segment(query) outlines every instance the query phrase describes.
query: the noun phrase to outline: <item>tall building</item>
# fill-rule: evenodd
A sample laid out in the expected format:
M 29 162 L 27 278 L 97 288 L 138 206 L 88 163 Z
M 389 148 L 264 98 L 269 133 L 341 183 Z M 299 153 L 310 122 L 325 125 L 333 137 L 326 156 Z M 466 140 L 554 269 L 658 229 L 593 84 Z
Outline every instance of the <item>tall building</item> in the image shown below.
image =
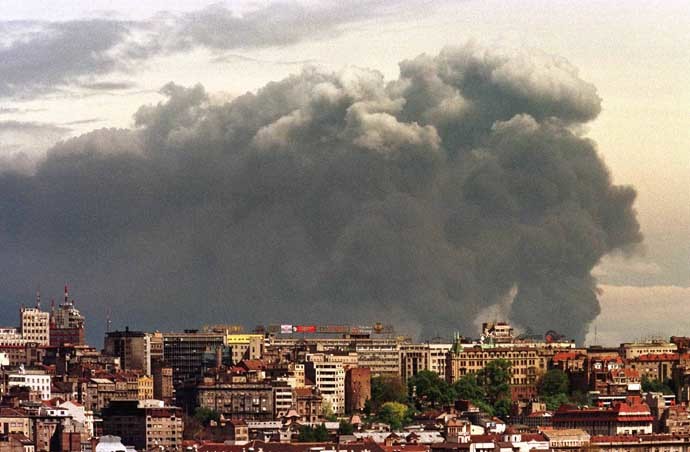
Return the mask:
M 150 341 L 149 334 L 139 331 L 130 331 L 128 327 L 123 331 L 106 332 L 103 354 L 120 358 L 120 365 L 123 370 L 131 370 L 151 374 Z
M 67 286 L 64 287 L 64 301 L 56 309 L 51 301 L 50 324 L 50 346 L 62 346 L 66 344 L 77 345 L 85 345 L 85 318 L 75 307 L 74 300 L 70 300 Z
M 446 372 L 446 356 L 453 345 L 449 343 L 443 344 L 423 343 L 425 344 L 402 344 L 400 347 L 400 357 L 401 376 L 404 382 L 422 371 L 431 371 L 437 373 L 440 377 L 445 378 Z
M 345 380 L 345 409 L 347 413 L 352 413 L 364 410 L 365 406 L 367 400 L 371 399 L 371 371 L 367 368 L 351 368 L 346 371 Z
M 182 332 L 163 333 L 163 350 L 164 360 L 168 366 L 172 368 L 173 376 L 173 384 L 177 386 L 186 381 L 200 376 L 206 366 L 204 359 L 205 354 L 215 356 L 217 348 L 225 349 L 225 336 L 223 333 L 209 332 L 200 332 L 196 330 L 186 330 Z
M 324 404 L 330 404 L 333 413 L 340 415 L 345 414 L 345 372 L 342 363 L 325 360 L 320 362 L 309 361 L 305 362 L 305 374 L 306 378 L 312 381 L 322 396 Z
M 47 346 L 50 345 L 50 313 L 41 311 L 40 302 L 40 294 L 37 294 L 36 307 L 26 307 L 22 306 L 20 310 L 20 322 L 22 338 L 26 341 L 35 343 L 39 345 Z
M 513 400 L 529 400 L 536 396 L 538 378 L 546 372 L 548 359 L 546 355 L 538 348 L 516 346 L 510 347 L 500 347 L 472 345 L 465 347 L 457 342 L 448 354 L 446 371 L 449 382 L 455 382 L 465 375 L 471 373 L 476 373 L 482 369 L 491 361 L 503 358 L 511 363 L 511 396 Z
M 161 403 L 156 406 L 147 406 L 135 400 L 123 400 L 119 401 L 112 401 L 102 412 L 104 434 L 115 435 L 121 437 L 123 443 L 134 446 L 138 450 L 181 450 L 183 428 L 182 409 L 174 407 L 166 407 Z

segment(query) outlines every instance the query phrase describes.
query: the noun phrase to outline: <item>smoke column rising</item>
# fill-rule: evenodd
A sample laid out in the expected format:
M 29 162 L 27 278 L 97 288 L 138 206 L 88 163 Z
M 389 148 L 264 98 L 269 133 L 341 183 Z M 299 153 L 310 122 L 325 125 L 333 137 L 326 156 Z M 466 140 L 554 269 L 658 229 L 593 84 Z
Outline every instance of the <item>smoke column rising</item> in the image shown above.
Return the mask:
M 133 130 L 101 129 L 56 145 L 30 176 L 6 169 L 0 176 L 0 297 L 21 302 L 35 285 L 60 287 L 65 278 L 72 281 L 95 330 L 110 305 L 115 320 L 139 328 L 173 328 L 212 322 L 392 321 L 423 335 L 456 330 L 474 334 L 473 322 L 478 312 L 501 301 L 515 289 L 510 320 L 538 332 L 553 329 L 581 340 L 600 309 L 592 269 L 607 252 L 632 249 L 641 240 L 632 187 L 614 186 L 593 142 L 578 132 L 601 111 L 595 87 L 579 78 L 576 70 L 563 59 L 535 52 L 504 52 L 469 45 L 401 62 L 399 79 L 387 83 L 377 71 L 349 68 L 337 73 L 311 68 L 220 105 L 212 103 L 203 87 L 164 86 L 167 101 L 139 108 Z

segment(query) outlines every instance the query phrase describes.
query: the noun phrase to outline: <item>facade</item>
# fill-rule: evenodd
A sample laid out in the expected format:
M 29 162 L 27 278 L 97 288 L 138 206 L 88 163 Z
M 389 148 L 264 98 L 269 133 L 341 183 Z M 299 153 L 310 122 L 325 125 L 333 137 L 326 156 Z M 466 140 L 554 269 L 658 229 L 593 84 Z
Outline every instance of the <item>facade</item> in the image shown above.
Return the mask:
M 104 344 L 104 354 L 120 358 L 120 365 L 123 370 L 130 370 L 139 371 L 150 375 L 151 371 L 150 366 L 150 339 L 147 333 L 139 331 L 131 331 L 127 328 L 123 331 L 115 331 L 106 333 Z
M 153 386 L 153 399 L 163 400 L 167 404 L 172 404 L 174 397 L 173 374 L 173 369 L 162 361 L 156 360 L 152 366 Z
M 85 318 L 75 307 L 74 300 L 70 300 L 67 286 L 65 286 L 64 301 L 56 308 L 51 305 L 50 320 L 50 346 L 62 346 L 66 344 L 81 345 L 85 345 Z
M 552 421 L 553 427 L 557 429 L 581 429 L 592 435 L 628 435 L 651 434 L 653 430 L 654 418 L 648 405 L 638 397 L 630 397 L 627 402 L 621 402 L 610 408 L 592 407 L 578 408 L 565 405 L 560 407 L 554 414 Z
M 427 343 L 423 344 L 404 344 L 400 346 L 400 358 L 401 376 L 404 382 L 421 371 L 430 371 L 438 374 L 441 378 L 445 378 L 446 372 L 447 353 L 451 350 L 453 344 L 440 344 Z
M 7 377 L 7 384 L 8 388 L 15 387 L 28 387 L 33 392 L 39 395 L 41 400 L 49 400 L 51 397 L 51 376 L 40 370 L 25 370 L 21 369 L 17 372 L 9 373 Z
M 621 344 L 620 351 L 621 356 L 627 360 L 631 360 L 640 357 L 641 355 L 660 354 L 666 354 L 677 353 L 678 349 L 677 345 L 675 343 L 658 340 L 644 342 L 626 343 Z
M 264 344 L 264 336 L 261 334 L 227 334 L 225 343 L 232 348 L 232 360 L 235 364 L 247 359 L 252 360 L 261 358 L 263 354 Z
M 40 310 L 38 303 L 37 302 L 37 307 L 22 307 L 20 311 L 21 333 L 23 339 L 28 342 L 32 342 L 42 346 L 46 346 L 50 345 L 50 314 Z
M 367 368 L 351 368 L 346 371 L 345 378 L 345 409 L 346 413 L 352 413 L 364 410 L 365 406 L 367 400 L 371 399 L 371 371 Z
M 175 407 L 166 407 L 162 405 L 150 407 L 140 405 L 138 401 L 125 401 L 112 401 L 110 406 L 103 410 L 103 430 L 105 434 L 119 436 L 124 444 L 131 445 L 140 450 L 148 450 L 160 448 L 166 450 L 180 450 L 182 446 L 182 435 L 184 427 L 182 417 L 182 409 Z
M 225 343 L 225 335 L 221 333 L 209 332 L 199 332 L 195 330 L 186 330 L 185 332 L 167 333 L 163 333 L 163 346 L 164 360 L 168 366 L 172 367 L 173 377 L 173 385 L 177 386 L 185 381 L 199 377 L 206 366 L 204 362 L 204 353 L 212 353 L 214 357 L 217 348 L 223 348 Z
M 270 382 L 256 381 L 248 381 L 244 378 L 239 377 L 227 382 L 217 382 L 206 379 L 192 389 L 191 404 L 187 403 L 188 409 L 198 406 L 214 410 L 227 418 L 241 418 L 247 420 L 272 420 L 274 415 L 274 394 L 273 387 Z
M 317 422 L 322 412 L 322 408 L 323 398 L 317 389 L 306 387 L 298 387 L 293 390 L 295 403 L 295 408 L 300 418 L 300 422 L 313 423 Z
M 468 347 L 456 346 L 448 355 L 448 359 L 446 371 L 448 382 L 455 382 L 465 375 L 478 372 L 482 369 L 491 361 L 499 359 L 508 360 L 511 364 L 511 399 L 516 400 L 522 400 L 533 399 L 536 395 L 536 386 L 539 378 L 546 372 L 548 359 L 539 349 L 530 347 L 504 347 L 474 346 Z
M 334 414 L 341 415 L 345 413 L 345 373 L 342 363 L 326 361 L 320 362 L 307 361 L 305 364 L 305 373 L 306 379 L 312 381 L 322 396 L 324 404 L 329 404 Z

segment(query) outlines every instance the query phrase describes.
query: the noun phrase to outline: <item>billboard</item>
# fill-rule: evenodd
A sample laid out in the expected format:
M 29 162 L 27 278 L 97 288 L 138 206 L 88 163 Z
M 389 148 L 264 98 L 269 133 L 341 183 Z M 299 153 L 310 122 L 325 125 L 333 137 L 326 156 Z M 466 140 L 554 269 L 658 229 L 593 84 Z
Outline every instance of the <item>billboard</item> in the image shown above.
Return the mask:
M 290 334 L 294 332 L 293 326 L 290 324 L 284 324 L 280 325 L 280 333 L 283 334 Z
M 314 325 L 297 325 L 295 328 L 295 332 L 300 333 L 316 333 L 316 326 Z

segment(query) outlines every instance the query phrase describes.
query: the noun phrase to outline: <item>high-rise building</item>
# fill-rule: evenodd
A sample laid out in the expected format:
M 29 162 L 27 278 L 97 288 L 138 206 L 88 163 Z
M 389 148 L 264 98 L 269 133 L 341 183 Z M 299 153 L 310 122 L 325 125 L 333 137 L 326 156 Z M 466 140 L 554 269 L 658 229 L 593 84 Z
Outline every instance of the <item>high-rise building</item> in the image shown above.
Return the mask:
M 64 301 L 56 308 L 51 301 L 50 324 L 50 346 L 64 346 L 65 344 L 78 345 L 85 345 L 85 318 L 75 306 L 74 300 L 70 300 L 67 286 L 64 287 Z
M 204 355 L 216 356 L 216 349 L 225 349 L 225 334 L 213 332 L 200 332 L 196 330 L 186 330 L 183 332 L 163 333 L 163 350 L 164 360 L 168 366 L 172 368 L 173 376 L 173 384 L 177 386 L 186 381 L 200 376 L 206 366 L 204 359 Z
M 334 414 L 341 415 L 345 413 L 345 372 L 342 363 L 338 362 L 331 362 L 329 360 L 318 362 L 309 361 L 305 362 L 305 374 L 306 378 L 312 381 L 323 397 L 324 404 L 329 404 Z
M 24 340 L 28 342 L 33 342 L 39 345 L 48 346 L 50 343 L 50 313 L 41 311 L 40 304 L 40 294 L 37 296 L 36 307 L 21 307 L 20 312 L 21 333 Z
M 150 334 L 139 331 L 130 331 L 128 327 L 123 331 L 106 332 L 103 354 L 120 358 L 120 365 L 123 370 L 130 370 L 142 372 L 150 376 L 151 372 L 150 343 Z

